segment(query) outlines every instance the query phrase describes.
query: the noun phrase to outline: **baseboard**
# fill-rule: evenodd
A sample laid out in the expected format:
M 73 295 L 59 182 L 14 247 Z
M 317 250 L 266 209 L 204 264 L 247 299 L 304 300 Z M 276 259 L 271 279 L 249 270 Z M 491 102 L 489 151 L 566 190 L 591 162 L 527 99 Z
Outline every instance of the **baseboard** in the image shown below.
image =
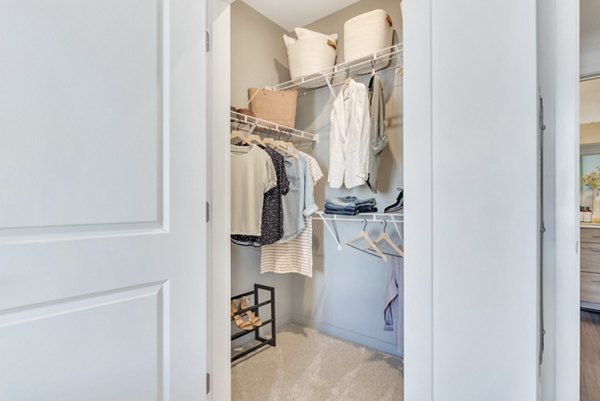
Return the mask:
M 382 340 L 361 334 L 323 322 L 316 321 L 307 317 L 295 314 L 291 314 L 291 323 L 296 324 L 314 329 L 329 335 L 383 352 L 396 356 L 402 357 L 404 356 L 397 351 L 396 344 L 383 341 Z
M 594 312 L 600 312 L 600 304 L 591 302 L 581 301 L 580 304 L 581 311 L 582 310 Z

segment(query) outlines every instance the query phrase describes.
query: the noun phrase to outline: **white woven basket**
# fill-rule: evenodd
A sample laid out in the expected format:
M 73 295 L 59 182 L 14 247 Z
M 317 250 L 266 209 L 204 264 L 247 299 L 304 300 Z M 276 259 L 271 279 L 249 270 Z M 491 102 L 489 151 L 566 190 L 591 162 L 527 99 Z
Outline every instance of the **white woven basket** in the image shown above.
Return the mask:
M 357 16 L 345 22 L 344 27 L 344 54 L 346 62 L 351 61 L 373 55 L 375 52 L 392 46 L 394 29 L 391 17 L 385 10 L 378 9 Z M 386 57 L 375 62 L 373 67 L 377 69 L 383 68 L 388 65 L 390 60 Z M 355 72 L 366 72 L 372 69 L 371 64 Z
M 288 57 L 291 78 L 295 79 L 320 72 L 334 66 L 336 59 L 336 48 L 337 34 L 326 35 L 298 28 L 296 30 L 299 39 L 295 39 L 288 36 L 284 35 L 284 39 L 287 47 Z M 320 79 L 298 84 L 301 87 L 309 88 L 324 85 L 324 80 Z

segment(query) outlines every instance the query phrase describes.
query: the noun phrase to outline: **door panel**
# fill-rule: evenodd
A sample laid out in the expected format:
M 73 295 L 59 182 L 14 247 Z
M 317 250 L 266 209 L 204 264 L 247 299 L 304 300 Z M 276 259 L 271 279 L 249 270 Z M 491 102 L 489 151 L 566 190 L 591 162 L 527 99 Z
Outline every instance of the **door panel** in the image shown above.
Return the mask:
M 163 88 L 164 78 L 162 42 L 169 34 L 163 30 L 165 14 L 160 0 L 88 1 L 84 3 L 68 0 L 47 2 L 46 0 L 9 1 L 11 12 L 0 14 L 1 52 L 11 56 L 2 63 L 3 89 L 0 93 L 0 119 L 3 123 L 0 147 L 11 150 L 0 161 L 0 175 L 4 196 L 0 197 L 0 227 L 4 228 L 126 223 L 156 221 L 160 204 L 162 167 L 161 146 L 163 135 L 162 125 L 164 106 Z
M 144 286 L 79 297 L 43 305 L 36 305 L 3 314 L 0 318 L 3 340 L 0 344 L 0 353 L 5 361 L 11 361 L 11 381 L 4 382 L 0 390 L 0 399 L 8 399 L 18 393 L 18 400 L 43 400 L 47 399 L 92 400 L 123 399 L 145 401 L 163 399 L 162 383 L 165 366 L 164 353 L 167 328 L 163 317 L 165 308 L 164 283 Z M 22 383 L 33 377 L 37 378 L 34 385 L 23 387 Z
M 54 0 L 0 0 L 0 53 L 10 56 L 0 59 L 0 184 L 0 401 L 62 401 L 205 400 L 206 346 L 206 189 L 206 128 L 205 3 L 192 0 Z

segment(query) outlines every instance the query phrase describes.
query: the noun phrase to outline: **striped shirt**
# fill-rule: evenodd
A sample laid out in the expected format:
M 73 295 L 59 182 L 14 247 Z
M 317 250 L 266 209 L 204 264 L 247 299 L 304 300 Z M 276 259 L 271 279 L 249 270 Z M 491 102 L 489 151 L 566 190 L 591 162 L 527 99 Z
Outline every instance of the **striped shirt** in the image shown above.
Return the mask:
M 261 249 L 261 273 L 268 273 L 268 272 L 281 274 L 294 273 L 312 277 L 313 261 L 313 257 L 312 244 L 313 240 L 312 223 L 312 216 L 304 217 L 305 221 L 305 227 L 299 235 L 291 241 L 277 244 L 263 246 Z M 312 156 L 302 153 L 302 156 L 306 158 L 313 187 L 324 176 L 317 162 Z

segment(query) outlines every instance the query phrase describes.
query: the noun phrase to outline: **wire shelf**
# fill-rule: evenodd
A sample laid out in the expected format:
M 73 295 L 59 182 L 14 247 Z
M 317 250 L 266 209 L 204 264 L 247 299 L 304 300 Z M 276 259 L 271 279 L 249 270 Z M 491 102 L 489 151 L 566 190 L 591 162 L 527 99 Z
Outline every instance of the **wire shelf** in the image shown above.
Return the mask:
M 361 222 L 365 221 L 370 222 L 385 222 L 383 221 L 402 223 L 404 218 L 404 213 L 368 213 L 360 214 L 353 216 L 342 215 L 326 214 L 322 211 L 319 211 L 311 217 L 316 220 L 335 221 L 350 221 Z
M 319 135 L 315 133 L 311 133 L 253 117 L 232 111 L 230 118 L 233 127 L 236 125 L 235 129 L 253 133 L 289 142 L 293 144 L 297 149 L 310 154 L 314 151 L 315 147 L 319 140 Z
M 380 71 L 392 68 L 397 68 L 402 67 L 403 44 L 399 43 L 390 47 L 382 49 L 368 56 L 358 59 L 338 64 L 332 67 L 313 74 L 307 75 L 269 87 L 267 88 L 274 91 L 293 90 L 300 90 L 309 91 L 327 87 L 328 85 L 335 86 L 342 84 L 347 77 L 369 74 L 374 70 Z
M 308 141 L 316 143 L 319 141 L 319 135 L 315 133 L 311 133 L 300 130 L 264 120 L 236 112 L 232 111 L 230 113 L 230 118 L 232 123 L 238 123 L 256 127 L 254 132 L 268 135 L 292 138 Z

